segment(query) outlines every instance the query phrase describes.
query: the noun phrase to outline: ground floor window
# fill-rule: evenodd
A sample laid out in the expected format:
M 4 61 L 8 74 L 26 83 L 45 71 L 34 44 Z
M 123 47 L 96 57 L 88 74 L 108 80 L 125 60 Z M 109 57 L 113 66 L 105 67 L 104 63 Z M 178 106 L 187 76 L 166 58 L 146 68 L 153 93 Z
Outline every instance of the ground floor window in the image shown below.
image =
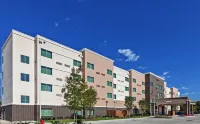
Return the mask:
M 53 116 L 53 110 L 50 108 L 42 108 L 41 111 L 41 116 Z
M 88 117 L 90 112 L 90 115 L 94 115 L 94 110 L 88 111 L 90 110 L 87 110 L 87 113 Z

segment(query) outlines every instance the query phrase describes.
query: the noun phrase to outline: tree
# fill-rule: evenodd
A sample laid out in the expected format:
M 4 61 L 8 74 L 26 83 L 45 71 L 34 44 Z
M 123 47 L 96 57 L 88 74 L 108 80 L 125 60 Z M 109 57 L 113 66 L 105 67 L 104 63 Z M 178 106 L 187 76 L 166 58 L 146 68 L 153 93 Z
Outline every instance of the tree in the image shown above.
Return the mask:
M 81 98 L 82 94 L 81 87 L 82 82 L 84 81 L 79 74 L 80 73 L 80 69 L 75 70 L 77 69 L 72 68 L 72 71 L 69 77 L 66 77 L 66 83 L 62 89 L 61 90 L 62 93 L 64 93 L 64 99 L 68 108 L 74 111 L 74 121 L 76 117 L 75 114 L 77 110 L 81 110 Z
M 141 100 L 137 103 L 139 103 L 140 108 L 142 111 L 142 117 L 144 113 L 148 107 L 148 103 L 144 100 Z
M 89 89 L 86 90 L 84 94 L 85 94 L 85 100 L 87 104 L 86 105 L 86 106 L 89 111 L 89 118 L 91 118 L 91 111 L 95 104 L 96 104 L 97 100 L 97 93 L 95 89 L 94 88 L 90 86 Z
M 129 112 L 129 118 L 130 116 L 130 112 L 132 109 L 134 105 L 133 106 L 133 102 L 134 98 L 131 96 L 129 96 L 125 98 L 125 104 L 124 104 Z
M 200 101 L 197 101 L 196 104 L 196 109 L 197 113 L 200 113 Z

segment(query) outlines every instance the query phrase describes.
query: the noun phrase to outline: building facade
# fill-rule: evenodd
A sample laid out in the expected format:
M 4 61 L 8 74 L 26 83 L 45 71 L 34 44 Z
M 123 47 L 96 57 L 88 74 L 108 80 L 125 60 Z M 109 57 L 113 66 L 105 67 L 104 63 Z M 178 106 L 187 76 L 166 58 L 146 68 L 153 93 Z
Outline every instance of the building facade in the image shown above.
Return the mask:
M 89 86 L 93 86 L 96 90 L 98 95 L 96 104 L 93 111 L 93 116 L 102 116 L 106 115 L 106 109 L 111 109 L 125 110 L 126 108 L 124 105 L 126 96 L 130 96 L 134 97 L 134 104 L 139 110 L 141 106 L 137 105 L 139 101 L 145 99 L 149 102 L 155 98 L 163 98 L 164 94 L 163 90 L 164 80 L 152 73 L 148 73 L 144 74 L 132 69 L 130 70 L 125 70 L 115 66 L 113 60 L 99 54 L 86 48 L 79 51 L 73 49 L 63 45 L 39 35 L 33 37 L 15 30 L 13 29 L 2 48 L 2 100 L 1 115 L 3 119 L 11 121 L 25 121 L 38 120 L 42 117 L 47 117 L 64 118 L 68 118 L 74 113 L 66 107 L 61 90 L 65 82 L 65 78 L 70 75 L 72 67 L 76 69 L 83 65 L 83 71 L 79 73 L 87 82 Z M 176 92 L 174 88 L 172 92 Z

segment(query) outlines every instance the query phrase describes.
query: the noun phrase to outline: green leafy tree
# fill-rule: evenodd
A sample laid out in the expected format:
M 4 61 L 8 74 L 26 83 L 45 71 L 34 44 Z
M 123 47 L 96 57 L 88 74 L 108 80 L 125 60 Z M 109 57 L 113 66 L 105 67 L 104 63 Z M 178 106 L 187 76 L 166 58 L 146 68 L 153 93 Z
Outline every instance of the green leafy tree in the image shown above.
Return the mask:
M 129 118 L 130 116 L 131 110 L 132 110 L 134 105 L 133 104 L 134 98 L 131 96 L 129 96 L 125 98 L 125 104 L 124 104 L 127 109 L 129 113 Z
M 91 112 L 93 108 L 97 101 L 97 94 L 96 90 L 92 87 L 91 86 L 85 91 L 84 95 L 85 93 L 85 102 L 87 103 L 86 106 L 88 107 L 86 107 L 89 111 L 89 118 L 91 118 Z
M 75 114 L 77 110 L 81 110 L 82 109 L 81 104 L 81 99 L 82 95 L 81 86 L 83 81 L 84 83 L 84 81 L 79 74 L 81 70 L 80 69 L 76 69 L 72 68 L 72 71 L 69 77 L 66 77 L 66 83 L 62 89 L 61 91 L 64 95 L 64 99 L 68 108 L 74 111 L 74 119 L 76 118 L 75 115 Z
M 196 104 L 196 109 L 197 113 L 200 113 L 200 101 L 197 101 Z
M 143 100 L 141 100 L 137 103 L 139 103 L 140 108 L 142 111 L 142 117 L 144 113 L 147 109 L 148 107 L 148 105 L 147 101 Z

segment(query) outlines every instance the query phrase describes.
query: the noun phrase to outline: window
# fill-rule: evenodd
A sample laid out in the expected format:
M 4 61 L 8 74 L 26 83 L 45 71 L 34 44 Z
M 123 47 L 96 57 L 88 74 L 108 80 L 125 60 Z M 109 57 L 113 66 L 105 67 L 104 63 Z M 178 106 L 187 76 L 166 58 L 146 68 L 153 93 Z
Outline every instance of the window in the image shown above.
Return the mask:
M 94 83 L 94 77 L 87 76 L 87 81 L 93 83 Z
M 52 52 L 44 49 L 41 49 L 41 56 L 46 57 L 52 59 Z
M 94 64 L 88 63 L 87 64 L 87 68 L 94 70 Z
M 41 91 L 45 91 L 52 92 L 52 85 L 48 84 L 41 83 Z
M 150 86 L 153 86 L 153 82 L 150 82 Z
M 21 55 L 21 62 L 24 63 L 29 64 L 29 57 L 27 56 Z
M 116 78 L 116 73 L 113 73 L 113 77 Z
M 21 73 L 21 81 L 24 81 L 29 82 L 29 74 L 27 74 Z
M 116 89 L 116 84 L 113 84 L 114 89 Z
M 142 93 L 145 94 L 145 90 L 142 90 Z
M 150 90 L 150 94 L 153 94 L 153 90 Z
M 77 60 L 73 60 L 73 65 L 79 67 L 81 66 L 81 62 Z
M 136 88 L 133 88 L 133 92 L 136 92 Z
M 107 73 L 108 75 L 112 75 L 112 71 L 108 69 L 107 68 Z
M 88 116 L 90 112 L 90 115 L 94 115 L 94 110 L 88 111 L 90 110 L 87 110 L 87 114 Z
M 41 111 L 41 116 L 50 117 L 48 116 L 53 116 L 53 110 L 50 108 L 42 108 Z
M 112 93 L 107 93 L 107 98 L 112 98 Z
M 142 85 L 145 85 L 145 82 L 142 82 Z
M 136 83 L 136 79 L 133 78 L 133 83 Z
M 136 97 L 133 97 L 133 101 L 136 101 Z
M 62 63 L 58 62 L 55 63 L 58 65 L 62 65 Z
M 160 93 L 158 92 L 157 96 L 158 98 L 162 97 L 162 93 Z
M 112 82 L 108 81 L 107 82 L 107 86 L 113 87 L 112 86 Z
M 47 67 L 43 66 L 41 66 L 41 73 L 49 75 L 52 75 L 52 68 Z
M 129 91 L 129 87 L 125 87 L 125 91 Z
M 125 81 L 129 82 L 129 78 L 127 77 L 125 77 Z
M 21 103 L 29 103 L 29 96 L 27 96 L 21 95 Z
M 114 97 L 115 100 L 116 98 L 116 94 L 115 93 L 113 97 Z
M 162 86 L 161 85 L 157 85 L 157 89 L 160 90 L 162 90 Z
M 2 96 L 4 93 L 4 87 L 2 87 Z

